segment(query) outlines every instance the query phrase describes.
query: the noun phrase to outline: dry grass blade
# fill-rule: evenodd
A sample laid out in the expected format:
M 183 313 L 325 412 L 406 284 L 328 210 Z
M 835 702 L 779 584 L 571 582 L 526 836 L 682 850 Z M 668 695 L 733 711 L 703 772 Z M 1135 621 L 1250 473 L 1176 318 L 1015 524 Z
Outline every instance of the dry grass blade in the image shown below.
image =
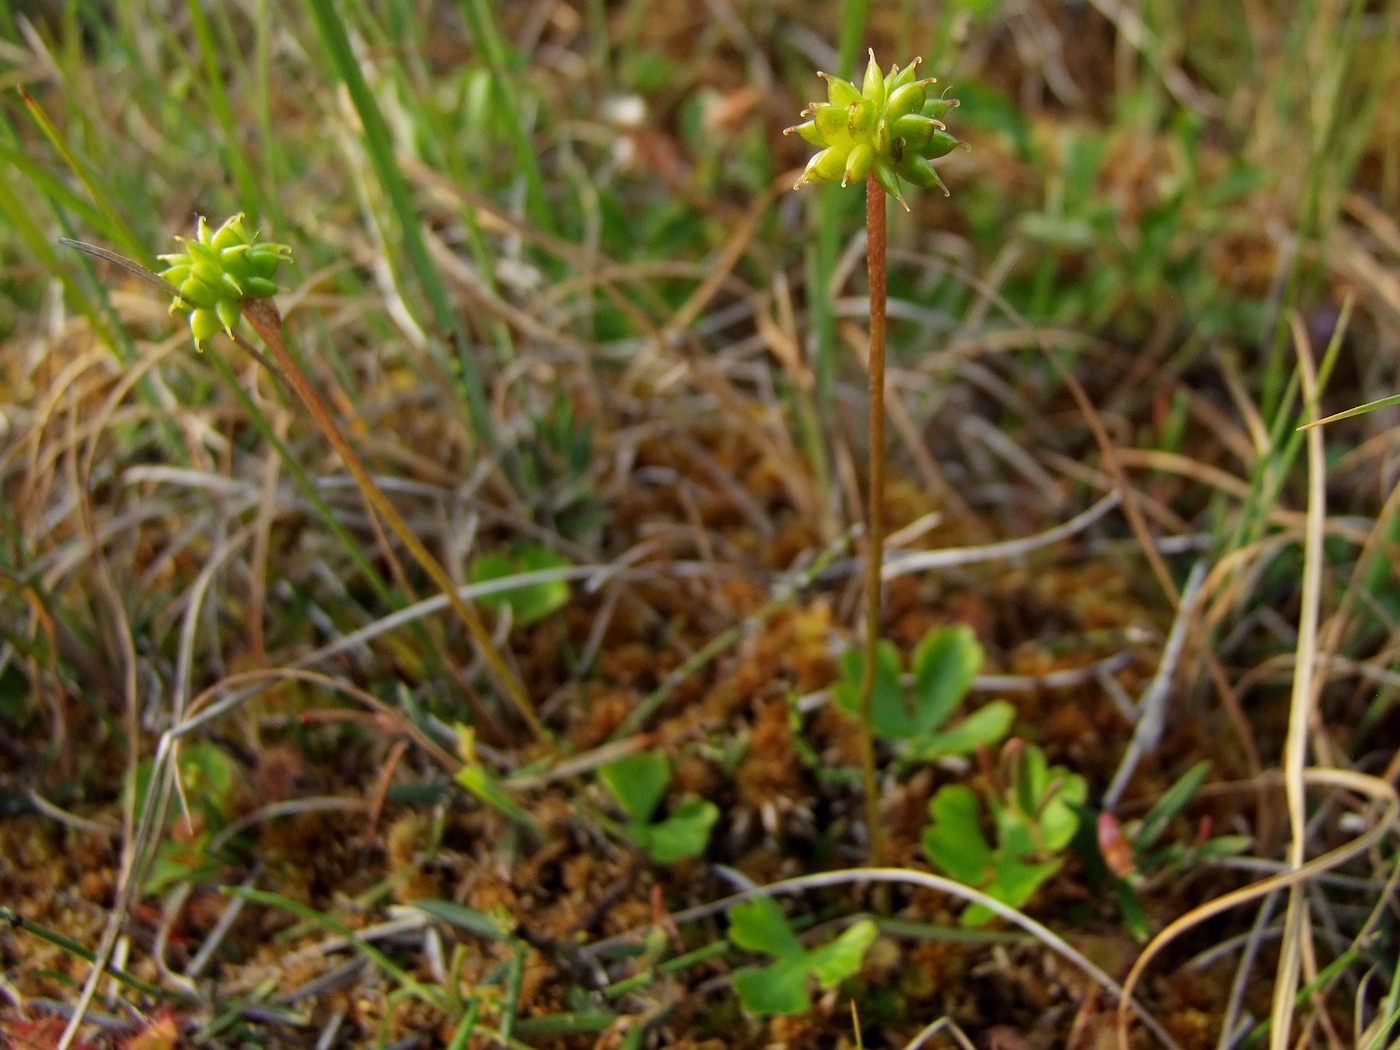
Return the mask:
M 1136 1047 L 1176 1040 L 1387 1050 L 1400 1012 L 1394 905 L 1399 756 L 1395 756 L 1400 669 L 1399 387 L 1400 121 L 1394 3 L 1244 4 L 1234 23 L 1207 5 L 1007 0 L 954 19 L 945 3 L 774 5 L 653 3 L 245 4 L 38 5 L 43 17 L 0 13 L 0 81 L 29 91 L 0 98 L 0 912 L 20 931 L 0 983 L 0 1043 L 152 1046 L 170 1025 L 211 1045 L 523 1045 L 850 1042 L 848 1002 L 877 1046 L 1100 1045 L 1119 1011 Z M 1026 862 L 1047 873 L 1026 915 L 986 900 L 1008 888 L 998 858 L 955 884 L 928 845 L 951 826 L 932 803 L 945 787 L 974 794 L 973 826 L 994 856 L 1014 849 L 988 804 L 1011 765 L 909 760 L 902 736 L 870 748 L 882 811 L 863 815 L 856 736 L 842 697 L 861 624 L 893 648 L 910 724 L 930 705 L 934 631 L 970 628 L 983 664 L 927 753 L 983 731 L 975 709 L 999 697 L 1019 738 L 1112 805 L 1135 861 L 1118 899 L 1046 842 Z M 918 40 L 940 81 L 901 128 L 919 136 L 963 94 L 970 150 L 947 154 L 951 199 L 911 193 L 912 218 L 891 232 L 884 434 L 867 439 L 871 347 L 860 199 L 786 195 L 798 146 L 776 123 L 798 109 L 807 58 L 846 77 L 864 39 L 904 53 Z M 197 213 L 243 214 L 288 242 L 285 367 L 253 332 L 198 355 L 148 252 Z M 798 1019 L 761 1016 L 714 996 L 744 966 L 714 898 L 733 889 L 779 894 L 804 945 L 868 917 L 883 931 L 858 974 Z M 693 864 L 658 862 L 608 801 L 614 771 L 669 764 L 652 816 L 662 838 L 701 800 L 720 810 Z M 859 522 L 890 526 L 870 609 L 862 619 Z M 1196 785 L 1207 759 L 1215 774 L 1163 823 L 1158 778 Z M 923 870 L 851 871 L 883 826 L 890 855 Z M 453 899 L 462 925 L 405 917 L 400 901 Z M 997 932 L 942 926 L 970 900 L 990 908 Z M 887 451 L 885 499 L 866 496 L 866 444 Z M 1163 933 L 1110 979 L 1141 924 Z M 653 938 L 613 951 L 611 933 L 648 920 Z M 476 800 L 456 790 L 465 761 L 484 777 Z M 505 912 L 506 953 L 475 917 Z M 326 915 L 357 931 L 329 942 L 313 930 Z M 533 740 L 519 697 L 557 738 Z M 177 287 L 201 297 L 193 256 Z M 548 840 L 498 830 L 517 817 Z
M 1308 433 L 1308 488 L 1307 529 L 1304 545 L 1303 585 L 1293 685 L 1283 765 L 1291 837 L 1287 859 L 1294 872 L 1304 865 L 1307 834 L 1304 779 L 1316 679 L 1316 653 L 1323 556 L 1322 541 L 1326 510 L 1326 467 L 1321 430 Z M 1272 1008 L 1270 1039 L 1271 1050 L 1287 1050 L 1304 939 L 1312 935 L 1306 927 L 1307 909 L 1302 882 L 1290 886 Z M 1306 405 L 1315 416 L 1318 392 L 1315 367 L 1308 335 L 1296 311 L 1290 316 Z
M 1375 846 L 1394 830 L 1400 814 L 1400 797 L 1393 786 L 1384 779 L 1340 769 L 1308 769 L 1304 771 L 1304 783 L 1336 787 L 1369 797 L 1383 806 L 1382 812 L 1375 816 L 1369 829 L 1352 841 L 1304 864 L 1295 870 L 1287 871 L 1224 895 L 1196 908 L 1172 922 L 1157 934 L 1138 957 L 1123 984 L 1124 996 L 1131 995 L 1151 961 L 1164 947 L 1183 933 L 1214 916 L 1277 891 L 1302 884 L 1312 877 L 1334 869 Z M 1130 1047 L 1128 1029 L 1130 1013 L 1125 1000 L 1120 1000 L 1118 1011 L 1118 1040 L 1120 1048 Z

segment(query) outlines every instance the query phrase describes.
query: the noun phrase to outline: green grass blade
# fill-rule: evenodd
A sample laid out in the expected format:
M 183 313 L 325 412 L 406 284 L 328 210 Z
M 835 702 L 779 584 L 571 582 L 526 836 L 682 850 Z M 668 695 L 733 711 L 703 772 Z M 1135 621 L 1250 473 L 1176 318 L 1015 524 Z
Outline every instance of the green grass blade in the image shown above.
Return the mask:
M 16 930 L 23 930 L 69 953 L 90 963 L 95 959 L 94 953 L 83 945 L 44 925 L 25 918 L 7 907 L 0 907 L 0 923 Z M 163 989 L 149 984 L 117 967 L 108 964 L 105 971 L 108 976 L 142 994 L 161 1000 L 188 998 L 184 993 Z
M 116 345 L 116 340 L 108 325 L 108 319 L 95 309 L 74 281 L 68 268 L 61 264 L 52 245 L 34 222 L 31 211 L 14 193 L 10 179 L 0 179 L 0 210 L 28 249 L 42 264 L 48 272 L 59 279 L 63 286 L 70 302 L 74 303 L 109 345 Z
M 846 79 L 851 78 L 864 32 L 870 4 L 870 0 L 845 0 L 842 6 L 838 43 L 838 62 L 837 75 Z
M 218 48 L 200 0 L 186 0 L 186 6 L 204 67 L 206 85 L 210 104 L 222 132 L 224 159 L 238 186 L 243 209 L 252 213 L 255 220 L 266 213 L 266 205 L 256 179 L 239 145 L 238 133 L 219 63 Z
M 137 261 L 149 268 L 154 268 L 157 263 L 153 254 L 142 244 L 111 204 L 108 194 L 85 165 L 79 162 L 37 101 L 24 90 L 20 89 L 22 99 L 32 118 L 67 166 L 84 186 L 106 221 L 105 233 L 122 245 L 124 251 Z
M 823 183 L 816 185 L 815 202 L 812 206 L 816 225 L 816 235 L 807 252 L 807 301 L 809 321 L 815 344 L 814 376 L 818 408 L 824 423 L 829 425 L 834 405 L 837 348 L 835 319 L 827 292 L 839 253 L 842 219 L 845 212 L 843 197 L 838 186 Z M 845 0 L 842 6 L 838 46 L 837 76 L 849 79 L 853 73 L 868 14 L 869 0 Z
M 463 397 L 474 433 L 488 448 L 495 450 L 496 442 L 484 389 L 469 343 L 450 304 L 446 286 L 431 259 L 421 233 L 409 186 L 394 156 L 390 132 L 351 49 L 346 29 L 331 0 L 308 0 L 319 34 L 339 78 L 345 85 L 362 124 L 366 152 L 398 218 L 405 252 L 432 310 L 438 331 L 449 334 L 458 349 L 455 362 L 438 353 L 439 366 L 455 380 Z
M 549 234 L 557 233 L 548 205 L 547 193 L 539 167 L 535 147 L 525 126 L 522 109 L 507 49 L 490 5 L 484 0 L 459 0 L 459 4 L 472 36 L 491 69 L 494 95 L 498 102 L 517 165 L 526 182 L 526 213 L 537 228 Z
M 476 1027 L 476 1023 L 479 1011 L 479 1000 L 473 997 L 467 1006 L 467 1010 L 449 1042 L 447 1050 L 465 1050 Z
M 1400 394 L 1396 394 L 1352 408 L 1318 420 L 1301 425 L 1296 429 L 1303 431 L 1334 422 L 1350 418 L 1376 410 L 1400 403 Z

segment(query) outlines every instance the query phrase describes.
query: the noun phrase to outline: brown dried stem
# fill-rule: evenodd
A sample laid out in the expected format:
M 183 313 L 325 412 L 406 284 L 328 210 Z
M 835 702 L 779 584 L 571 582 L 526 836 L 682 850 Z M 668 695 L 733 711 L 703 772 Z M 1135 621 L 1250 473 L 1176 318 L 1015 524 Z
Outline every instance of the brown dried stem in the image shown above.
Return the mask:
M 386 523 L 445 596 L 464 625 L 491 673 L 538 739 L 548 740 L 550 735 L 539 719 L 524 686 L 496 650 L 488 631 L 474 608 L 464 599 L 440 563 L 422 543 L 376 484 L 307 377 L 290 354 L 282 338 L 280 317 L 269 300 L 245 300 L 242 312 L 273 356 L 281 372 L 347 468 L 367 502 Z

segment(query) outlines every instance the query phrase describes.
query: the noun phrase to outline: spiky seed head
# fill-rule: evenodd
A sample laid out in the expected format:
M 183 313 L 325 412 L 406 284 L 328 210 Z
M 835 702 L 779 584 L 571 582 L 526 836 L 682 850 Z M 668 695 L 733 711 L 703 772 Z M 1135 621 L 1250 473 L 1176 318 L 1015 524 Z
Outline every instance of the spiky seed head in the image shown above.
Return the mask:
M 160 275 L 179 290 L 170 312 L 186 311 L 197 348 L 220 329 L 231 335 L 244 300 L 270 297 L 278 291 L 275 275 L 280 263 L 291 260 L 291 249 L 286 245 L 258 239 L 257 234 L 248 232 L 241 212 L 211 231 L 204 217 L 199 217 L 195 240 L 178 239 L 184 247 L 184 251 L 158 256 L 168 266 Z
M 887 74 L 882 74 L 872 51 L 860 89 L 850 82 L 825 73 L 817 74 L 827 82 L 828 101 L 811 103 L 802 113 L 806 122 L 784 130 L 784 134 L 795 133 L 819 149 L 807 165 L 797 187 L 808 181 L 839 181 L 843 186 L 872 173 L 881 186 L 908 209 L 901 192 L 901 179 L 926 188 L 936 186 L 949 193 L 930 163 L 961 143 L 947 132 L 941 119 L 958 101 L 929 94 L 934 78 L 916 79 L 917 57 L 903 69 L 895 64 Z

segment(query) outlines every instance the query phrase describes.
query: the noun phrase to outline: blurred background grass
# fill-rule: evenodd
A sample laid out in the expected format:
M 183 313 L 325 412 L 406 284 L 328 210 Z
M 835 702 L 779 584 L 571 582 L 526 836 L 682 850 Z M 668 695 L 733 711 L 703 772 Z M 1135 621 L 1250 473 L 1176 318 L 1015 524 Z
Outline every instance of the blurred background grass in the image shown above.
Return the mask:
M 55 245 L 60 235 L 106 245 L 148 266 L 201 216 L 238 213 L 296 255 L 280 303 L 300 357 L 387 488 L 464 583 L 483 550 L 514 568 L 685 556 L 705 571 L 650 590 L 575 596 L 568 619 L 511 636 L 535 698 L 566 732 L 601 716 L 579 700 L 620 604 L 659 657 L 679 662 L 748 610 L 744 591 L 821 549 L 857 520 L 864 305 L 860 193 L 790 185 L 804 152 L 780 132 L 821 89 L 815 69 L 851 74 L 867 45 L 886 63 L 918 56 L 960 102 L 949 128 L 971 144 L 940 167 L 953 197 L 918 192 L 891 224 L 892 455 L 905 482 L 891 497 L 896 527 L 936 510 L 938 547 L 1018 535 L 1062 519 L 1109 488 L 1109 468 L 1048 355 L 1054 355 L 1087 387 L 1177 582 L 1200 553 L 1214 564 L 1202 621 L 1243 707 L 1200 701 L 1234 740 L 1235 776 L 1273 765 L 1282 743 L 1302 565 L 1299 345 L 1323 359 L 1319 415 L 1393 393 L 1400 384 L 1400 108 L 1395 5 L 1359 0 L 1188 2 L 646 0 L 236 3 L 68 2 L 0 9 L 0 745 L 19 776 L 0 786 L 7 807 L 29 811 L 33 786 L 63 807 L 114 803 L 128 743 L 153 739 L 170 707 L 232 671 L 278 665 L 381 619 L 429 592 L 368 518 L 312 427 L 225 341 L 198 355 L 157 295 L 127 274 Z M 1329 427 L 1325 631 L 1335 657 L 1320 716 L 1334 761 L 1383 770 L 1396 730 L 1395 409 Z M 384 700 L 445 720 L 464 716 L 477 674 L 447 624 L 426 620 L 349 655 L 349 672 Z M 1137 606 L 1171 608 L 1122 530 L 1103 536 Z M 648 528 L 647 486 L 665 486 L 666 528 Z M 348 758 L 327 782 L 357 781 L 364 769 Z M 229 731 L 256 753 L 263 730 Z

